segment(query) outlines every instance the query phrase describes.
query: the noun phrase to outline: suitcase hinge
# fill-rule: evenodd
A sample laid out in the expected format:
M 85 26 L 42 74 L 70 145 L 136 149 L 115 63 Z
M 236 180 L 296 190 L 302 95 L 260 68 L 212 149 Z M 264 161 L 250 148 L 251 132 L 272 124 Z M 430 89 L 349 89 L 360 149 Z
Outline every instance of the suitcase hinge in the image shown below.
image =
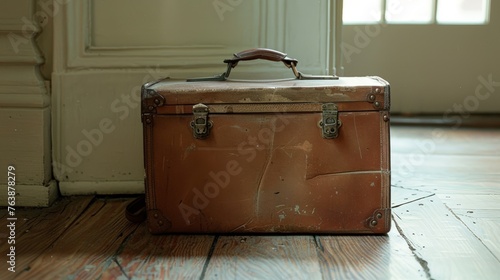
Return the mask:
M 193 136 L 197 139 L 204 139 L 208 137 L 211 129 L 214 123 L 208 119 L 209 109 L 206 105 L 200 103 L 193 106 L 193 113 L 194 117 L 190 124 L 193 130 Z
M 339 129 L 341 125 L 341 121 L 338 118 L 338 106 L 334 103 L 327 103 L 322 105 L 322 119 L 319 123 L 319 125 L 322 129 L 322 136 L 326 139 L 330 139 L 337 138 L 339 134 Z
M 142 105 L 141 110 L 142 120 L 143 124 L 148 125 L 153 125 L 153 116 L 156 112 L 157 108 L 165 104 L 165 98 L 154 90 L 145 88 L 148 85 L 142 86 Z

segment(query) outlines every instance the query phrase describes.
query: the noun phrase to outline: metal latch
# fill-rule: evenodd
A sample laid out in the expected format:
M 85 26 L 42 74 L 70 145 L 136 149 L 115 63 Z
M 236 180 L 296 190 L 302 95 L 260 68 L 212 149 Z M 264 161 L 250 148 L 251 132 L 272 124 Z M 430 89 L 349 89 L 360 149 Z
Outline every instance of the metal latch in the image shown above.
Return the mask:
M 208 137 L 211 127 L 212 129 L 213 123 L 208 119 L 208 115 L 209 111 L 208 106 L 200 103 L 193 106 L 193 113 L 194 117 L 190 124 L 193 130 L 193 136 L 198 139 L 204 139 Z
M 323 138 L 330 139 L 337 138 L 339 134 L 339 129 L 341 125 L 341 121 L 338 118 L 338 106 L 334 103 L 327 103 L 322 105 L 322 119 L 319 123 L 319 126 L 322 127 L 322 134 Z

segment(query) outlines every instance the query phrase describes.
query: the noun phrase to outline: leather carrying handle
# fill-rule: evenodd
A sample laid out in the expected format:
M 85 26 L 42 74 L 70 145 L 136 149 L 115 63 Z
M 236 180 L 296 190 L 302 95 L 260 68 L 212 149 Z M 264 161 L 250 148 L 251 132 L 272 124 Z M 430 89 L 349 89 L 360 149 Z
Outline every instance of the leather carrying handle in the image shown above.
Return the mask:
M 275 50 L 264 48 L 256 48 L 247 50 L 234 54 L 234 58 L 226 59 L 225 58 L 224 63 L 232 64 L 233 69 L 237 65 L 239 61 L 246 61 L 251 60 L 262 59 L 277 62 L 282 61 L 288 68 L 293 62 L 296 66 L 298 63 L 297 59 L 290 58 L 284 53 Z
M 295 76 L 299 79 L 299 73 L 296 68 L 298 61 L 297 59 L 289 58 L 286 53 L 283 53 L 275 50 L 264 48 L 255 48 L 253 49 L 245 50 L 235 54 L 233 54 L 233 58 L 227 59 L 224 60 L 224 63 L 227 63 L 227 68 L 226 72 L 222 74 L 224 80 L 228 78 L 232 68 L 235 68 L 240 61 L 244 61 L 260 59 L 277 62 L 283 62 L 287 68 L 291 68 Z
M 296 67 L 298 60 L 293 58 L 288 57 L 286 53 L 284 53 L 274 50 L 266 48 L 255 48 L 253 49 L 245 50 L 238 53 L 234 54 L 232 58 L 226 59 L 225 58 L 224 63 L 227 63 L 227 71 L 221 74 L 211 77 L 195 78 L 187 79 L 187 82 L 208 81 L 225 81 L 229 76 L 232 68 L 235 68 L 240 61 L 246 61 L 251 60 L 262 59 L 275 62 L 283 62 L 287 68 L 291 68 L 296 78 L 301 80 L 308 79 L 338 79 L 338 76 L 322 75 L 312 75 L 304 74 L 298 71 Z

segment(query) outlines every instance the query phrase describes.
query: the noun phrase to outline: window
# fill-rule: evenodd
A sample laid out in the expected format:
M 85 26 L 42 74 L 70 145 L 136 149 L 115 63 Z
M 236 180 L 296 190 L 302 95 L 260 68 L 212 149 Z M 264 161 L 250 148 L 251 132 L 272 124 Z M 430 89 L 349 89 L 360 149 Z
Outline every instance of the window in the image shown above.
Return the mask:
M 432 23 L 433 0 L 386 0 L 386 6 L 385 19 L 387 23 L 396 23 L 401 24 L 416 23 L 414 24 L 421 23 L 425 24 L 427 23 Z
M 374 0 L 370 1 L 364 0 L 344 0 L 343 7 L 343 21 L 345 25 L 347 23 L 354 24 L 377 23 L 381 21 L 382 7 L 382 0 Z
M 434 23 L 441 24 L 486 24 L 489 19 L 490 0 L 344 0 L 343 19 L 344 24 L 374 24 L 378 23 L 399 24 L 430 24 Z
M 436 19 L 437 23 L 448 24 L 482 24 L 487 23 L 488 19 L 490 5 L 489 0 L 463 0 L 459 1 L 455 0 L 439 0 L 437 4 L 437 10 Z

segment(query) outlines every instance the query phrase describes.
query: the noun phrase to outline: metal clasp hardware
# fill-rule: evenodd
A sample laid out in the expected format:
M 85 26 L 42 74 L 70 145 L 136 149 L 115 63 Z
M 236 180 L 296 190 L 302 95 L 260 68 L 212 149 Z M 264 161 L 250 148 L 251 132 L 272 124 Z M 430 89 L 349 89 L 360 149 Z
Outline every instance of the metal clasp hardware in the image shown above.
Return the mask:
M 339 129 L 341 125 L 341 121 L 338 118 L 338 108 L 336 104 L 332 103 L 327 103 L 322 105 L 322 119 L 319 123 L 319 126 L 322 127 L 322 134 L 323 138 L 330 139 L 337 138 L 339 134 Z
M 213 123 L 208 120 L 208 115 L 209 111 L 208 106 L 200 103 L 193 106 L 193 113 L 194 117 L 190 124 L 193 130 L 193 136 L 197 139 L 204 139 L 208 137 L 211 127 L 212 129 Z

